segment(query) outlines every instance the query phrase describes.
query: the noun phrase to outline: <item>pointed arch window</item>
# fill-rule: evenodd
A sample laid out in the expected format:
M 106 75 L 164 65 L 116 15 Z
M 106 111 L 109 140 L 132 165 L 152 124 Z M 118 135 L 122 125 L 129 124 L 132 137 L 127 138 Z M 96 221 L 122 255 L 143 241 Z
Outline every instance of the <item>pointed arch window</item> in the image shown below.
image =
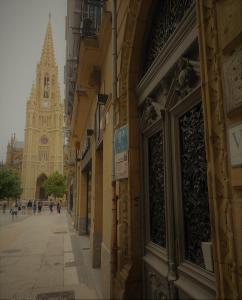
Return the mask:
M 55 79 L 55 75 L 52 76 L 51 85 L 52 86 L 51 93 L 51 97 L 54 98 L 54 88 L 53 88 L 55 85 L 56 80 Z
M 49 77 L 47 73 L 46 73 L 44 77 L 44 98 L 49 98 Z

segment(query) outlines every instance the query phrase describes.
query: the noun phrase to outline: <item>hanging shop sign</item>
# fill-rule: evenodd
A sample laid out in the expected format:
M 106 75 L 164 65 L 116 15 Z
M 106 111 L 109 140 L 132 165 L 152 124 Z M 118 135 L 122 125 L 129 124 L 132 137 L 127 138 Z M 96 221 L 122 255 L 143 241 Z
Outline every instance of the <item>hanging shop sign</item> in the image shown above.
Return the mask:
M 128 126 L 126 125 L 124 126 L 119 128 L 115 130 L 114 143 L 114 147 L 115 159 L 114 157 L 115 163 L 115 178 L 116 180 L 123 179 L 128 177 Z

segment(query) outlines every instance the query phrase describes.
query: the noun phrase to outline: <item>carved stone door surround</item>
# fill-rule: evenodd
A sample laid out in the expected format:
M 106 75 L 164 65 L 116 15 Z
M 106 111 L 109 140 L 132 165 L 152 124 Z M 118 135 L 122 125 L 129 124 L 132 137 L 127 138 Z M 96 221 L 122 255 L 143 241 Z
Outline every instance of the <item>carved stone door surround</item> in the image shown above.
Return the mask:
M 161 299 L 167 299 L 181 297 L 206 298 L 215 296 L 215 288 L 214 275 L 203 268 L 201 249 L 196 250 L 200 242 L 208 242 L 210 238 L 210 223 L 205 225 L 206 234 L 200 233 L 202 239 L 194 242 L 190 241 L 189 247 L 194 247 L 196 254 L 192 256 L 192 251 L 186 251 L 186 242 L 184 207 L 182 196 L 185 193 L 183 189 L 184 182 L 183 177 L 184 169 L 181 165 L 181 134 L 180 123 L 193 113 L 200 118 L 194 118 L 198 130 L 203 124 L 200 83 L 199 76 L 199 63 L 186 57 L 181 57 L 160 83 L 145 100 L 140 102 L 141 141 L 143 190 L 142 194 L 144 195 L 143 208 L 145 221 L 144 267 L 144 274 L 146 290 L 146 297 L 161 297 Z M 198 200 L 194 203 L 202 206 L 201 214 L 206 214 L 205 219 L 201 219 L 199 224 L 209 222 L 208 199 L 207 194 L 205 200 Z M 163 197 L 164 214 L 160 204 L 153 204 L 154 198 L 157 203 L 155 195 L 156 190 Z M 159 189 L 151 175 L 151 171 L 155 172 L 155 176 L 161 176 L 160 183 L 164 187 Z M 155 219 L 159 219 L 160 216 L 160 221 L 155 221 L 156 227 L 162 226 L 159 232 L 152 233 L 152 227 Z M 206 184 L 206 166 L 203 172 L 205 179 L 198 184 L 200 185 Z M 152 166 L 152 160 L 156 163 L 159 170 Z M 199 166 L 203 166 L 205 162 L 201 162 Z M 162 168 L 164 175 L 160 175 Z M 203 138 L 203 130 L 200 135 Z M 149 187 L 153 185 L 153 191 Z M 157 142 L 160 147 L 158 151 Z M 156 214 L 161 214 L 157 218 Z
M 205 235 L 193 245 L 191 240 L 189 246 L 185 245 L 186 235 L 184 231 L 184 202 L 181 197 L 184 193 L 184 173 L 181 164 L 181 157 L 179 123 L 184 121 L 188 116 L 192 119 L 192 114 L 200 117 L 195 121 L 199 129 L 203 125 L 201 97 L 199 59 L 196 34 L 188 24 L 195 26 L 195 16 L 193 10 L 181 26 L 182 30 L 181 34 L 182 38 L 173 39 L 164 47 L 164 51 L 156 59 L 156 64 L 152 65 L 141 81 L 137 88 L 139 99 L 142 163 L 143 195 L 143 215 L 145 220 L 144 231 L 144 259 L 145 296 L 166 299 L 181 297 L 205 298 L 214 297 L 215 293 L 214 275 L 202 268 L 201 249 L 196 245 L 200 245 L 201 241 L 208 242 L 210 231 L 210 225 Z M 151 170 L 155 171 L 155 176 L 161 176 L 160 183 L 164 185 L 163 197 L 164 213 L 161 208 L 161 203 L 153 203 L 157 197 L 153 195 L 150 188 L 151 184 L 158 193 L 162 193 L 162 188 L 158 188 L 155 179 L 151 180 L 150 175 Z M 152 160 L 162 162 L 163 166 L 158 168 L 162 168 L 165 176 L 160 175 L 161 170 L 152 169 Z M 161 219 L 165 220 L 164 228 L 157 232 L 152 230 L 153 223 L 159 228 Z M 200 201 L 198 205 L 204 206 L 208 216 L 208 199 Z M 195 247 L 197 255 L 192 255 L 192 251 L 187 251 L 188 247 Z M 154 214 L 160 214 L 160 222 L 152 220 L 157 218 Z M 158 143 L 163 151 L 154 150 Z M 203 185 L 206 180 L 206 169 L 204 169 L 205 181 L 198 183 Z M 203 161 L 200 165 L 204 165 Z M 179 121 L 184 116 L 183 120 Z

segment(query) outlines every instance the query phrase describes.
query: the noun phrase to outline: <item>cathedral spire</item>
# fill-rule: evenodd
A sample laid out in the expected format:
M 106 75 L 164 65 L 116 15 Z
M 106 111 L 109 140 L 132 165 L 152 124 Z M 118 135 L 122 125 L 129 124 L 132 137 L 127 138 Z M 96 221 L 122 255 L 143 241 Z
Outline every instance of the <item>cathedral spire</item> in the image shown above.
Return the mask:
M 55 59 L 54 50 L 52 32 L 51 19 L 51 15 L 49 12 L 49 19 L 46 32 L 45 37 L 43 48 L 42 50 L 40 64 L 44 65 L 55 66 Z
M 36 97 L 36 86 L 34 82 L 33 82 L 30 94 L 29 100 L 31 101 L 32 100 L 37 100 L 35 99 Z

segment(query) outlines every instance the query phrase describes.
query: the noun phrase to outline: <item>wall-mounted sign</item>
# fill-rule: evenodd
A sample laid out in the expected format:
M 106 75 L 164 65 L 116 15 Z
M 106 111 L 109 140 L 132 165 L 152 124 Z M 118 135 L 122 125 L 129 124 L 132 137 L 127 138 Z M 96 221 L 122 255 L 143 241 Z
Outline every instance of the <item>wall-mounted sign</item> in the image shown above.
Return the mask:
M 124 126 L 119 128 L 115 130 L 114 142 L 115 162 L 115 178 L 116 180 L 123 179 L 128 177 L 128 126 L 126 125 Z
M 242 106 L 242 48 L 240 47 L 235 50 L 230 56 L 226 57 L 223 69 L 224 76 L 224 85 L 226 97 L 227 107 L 227 112 L 230 112 Z
M 242 123 L 238 124 L 231 126 L 228 130 L 229 141 L 230 155 L 231 164 L 233 167 L 242 165 Z

